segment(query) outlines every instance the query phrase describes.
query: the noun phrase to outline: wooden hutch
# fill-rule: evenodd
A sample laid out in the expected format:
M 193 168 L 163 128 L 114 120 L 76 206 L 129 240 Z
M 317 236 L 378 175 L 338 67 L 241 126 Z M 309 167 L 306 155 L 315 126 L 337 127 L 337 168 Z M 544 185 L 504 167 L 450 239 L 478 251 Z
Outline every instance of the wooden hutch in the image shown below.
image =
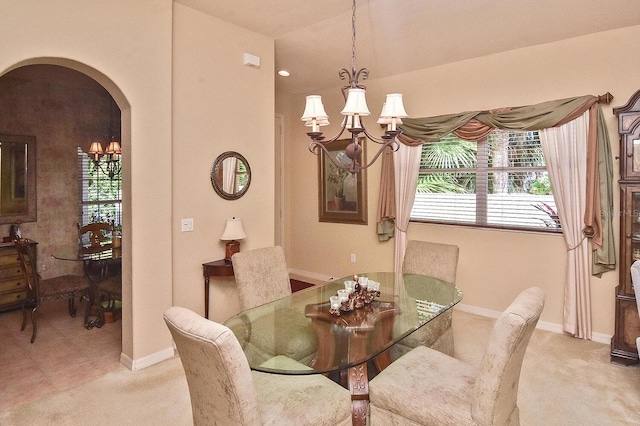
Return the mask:
M 619 182 L 620 190 L 620 251 L 619 284 L 616 288 L 615 313 L 615 332 L 611 342 L 611 362 L 626 365 L 638 362 L 638 352 L 636 346 L 636 339 L 640 334 L 640 319 L 638 313 L 636 296 L 633 289 L 630 270 L 632 263 L 636 260 L 640 260 L 640 90 L 638 90 L 624 106 L 613 108 L 613 112 L 618 118 L 618 132 L 620 136 L 620 178 Z

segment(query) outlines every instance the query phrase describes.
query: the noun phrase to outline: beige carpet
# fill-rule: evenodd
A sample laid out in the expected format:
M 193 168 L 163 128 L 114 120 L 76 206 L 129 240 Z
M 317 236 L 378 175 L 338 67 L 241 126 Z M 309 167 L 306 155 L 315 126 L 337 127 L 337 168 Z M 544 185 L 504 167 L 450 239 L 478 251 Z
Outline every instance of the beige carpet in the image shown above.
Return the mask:
M 640 425 L 640 366 L 621 367 L 609 363 L 609 346 L 538 330 L 533 335 L 524 361 L 519 393 L 519 402 L 522 425 L 558 426 L 589 425 Z M 17 408 L 11 412 L 0 414 L 0 425 L 187 425 L 192 424 L 187 385 L 179 358 L 174 358 L 140 371 L 130 372 L 124 368 L 72 389 Z M 474 365 L 479 363 L 493 320 L 454 311 L 454 324 L 456 357 Z

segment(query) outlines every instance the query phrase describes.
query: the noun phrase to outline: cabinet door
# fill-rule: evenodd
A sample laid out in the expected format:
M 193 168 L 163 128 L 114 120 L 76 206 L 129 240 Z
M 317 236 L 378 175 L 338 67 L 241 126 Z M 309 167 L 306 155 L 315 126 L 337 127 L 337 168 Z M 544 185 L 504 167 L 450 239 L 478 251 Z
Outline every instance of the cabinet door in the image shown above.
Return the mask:
M 630 267 L 633 262 L 640 259 L 640 184 L 636 185 L 621 186 L 622 219 L 621 222 L 621 242 L 620 265 L 620 294 L 633 296 L 634 293 L 631 280 Z

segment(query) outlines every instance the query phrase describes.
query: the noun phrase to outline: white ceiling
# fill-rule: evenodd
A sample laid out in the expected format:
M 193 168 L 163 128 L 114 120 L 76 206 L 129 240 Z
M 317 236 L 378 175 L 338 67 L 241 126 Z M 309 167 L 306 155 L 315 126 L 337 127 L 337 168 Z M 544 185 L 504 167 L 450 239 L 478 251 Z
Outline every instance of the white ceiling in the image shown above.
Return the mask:
M 618 28 L 640 24 L 640 1 L 636 0 L 358 0 L 356 16 L 357 39 L 356 44 L 357 68 L 369 68 L 371 79 L 515 49 Z M 338 69 L 351 67 L 351 0 L 175 0 L 180 3 L 248 29 L 275 38 L 276 69 L 285 68 L 291 72 L 291 77 L 276 79 L 277 89 L 293 93 L 309 93 L 315 90 L 339 85 Z

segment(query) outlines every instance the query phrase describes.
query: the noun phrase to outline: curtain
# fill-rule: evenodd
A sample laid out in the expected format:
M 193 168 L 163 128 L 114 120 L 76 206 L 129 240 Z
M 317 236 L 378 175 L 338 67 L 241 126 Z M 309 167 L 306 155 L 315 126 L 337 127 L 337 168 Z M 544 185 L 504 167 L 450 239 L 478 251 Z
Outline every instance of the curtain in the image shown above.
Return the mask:
M 395 222 L 396 232 L 394 255 L 394 272 L 398 273 L 402 271 L 402 264 L 406 247 L 406 233 L 409 223 L 410 215 L 415 197 L 420 163 L 421 150 L 421 146 L 409 146 L 400 144 L 394 156 L 394 163 L 398 164 L 395 168 L 395 196 L 396 218 Z
M 612 101 L 612 96 L 608 93 L 601 96 L 584 96 L 551 101 L 530 106 L 505 108 L 489 111 L 474 111 L 456 114 L 422 118 L 405 118 L 400 126 L 402 133 L 397 139 L 403 146 L 418 147 L 425 143 L 435 142 L 452 132 L 460 138 L 471 140 L 482 139 L 495 128 L 521 131 L 540 130 L 562 126 L 588 113 L 590 118 L 585 138 L 581 142 L 587 153 L 583 165 L 585 169 L 581 182 L 576 181 L 574 190 L 580 191 L 584 184 L 584 196 L 580 199 L 582 212 L 581 231 L 587 238 L 580 240 L 580 247 L 591 242 L 592 252 L 591 275 L 600 276 L 604 272 L 614 270 L 616 264 L 613 231 L 613 187 L 612 160 L 606 125 L 598 104 Z M 591 338 L 590 324 L 589 289 L 581 286 L 580 280 L 588 280 L 589 266 L 580 256 L 588 256 L 589 251 L 581 248 L 569 267 L 567 278 L 574 277 L 572 283 L 568 281 L 564 292 L 570 296 L 565 299 L 565 326 L 569 332 L 579 337 Z M 395 266 L 398 271 L 406 243 L 406 232 L 411 206 L 406 203 L 415 196 L 415 185 L 412 190 L 413 194 L 406 194 L 409 188 L 403 174 L 417 177 L 417 169 L 408 169 L 402 155 L 398 153 L 393 160 L 397 160 L 395 174 L 382 174 L 382 180 L 395 178 L 396 198 L 396 229 L 400 231 L 395 244 Z M 378 216 L 393 220 L 394 214 L 379 202 Z M 381 187 L 389 187 L 389 182 L 381 182 Z M 378 227 L 379 237 L 384 230 Z M 558 155 L 567 155 L 559 150 Z M 415 165 L 419 168 L 419 157 Z M 571 245 L 572 251 L 578 249 Z M 403 193 L 397 194 L 401 188 Z
M 223 178 L 223 190 L 229 194 L 235 194 L 235 187 L 236 169 L 237 159 L 234 157 L 229 157 L 224 159 L 222 168 Z
M 568 267 L 566 273 L 564 304 L 564 331 L 576 337 L 591 339 L 591 308 L 589 286 L 589 249 L 588 240 L 583 231 L 583 219 L 586 211 L 587 183 L 587 135 L 589 131 L 589 112 L 587 111 L 580 117 L 564 125 L 539 131 L 540 139 L 553 189 L 553 193 L 559 215 L 568 252 Z
M 377 232 L 379 241 L 386 241 L 394 236 L 395 220 L 396 216 L 395 199 L 395 186 L 393 152 L 390 150 L 386 150 L 382 156 L 382 177 L 380 182 L 379 199 L 377 214 Z

